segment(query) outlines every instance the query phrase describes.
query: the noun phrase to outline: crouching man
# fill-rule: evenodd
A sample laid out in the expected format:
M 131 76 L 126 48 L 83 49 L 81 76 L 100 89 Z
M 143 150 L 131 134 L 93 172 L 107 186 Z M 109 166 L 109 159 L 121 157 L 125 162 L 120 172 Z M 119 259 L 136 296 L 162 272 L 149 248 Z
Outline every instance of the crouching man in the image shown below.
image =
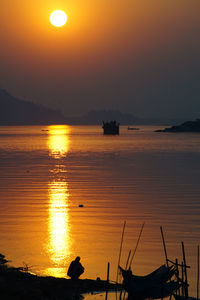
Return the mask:
M 78 255 L 75 260 L 71 262 L 71 263 L 68 269 L 67 275 L 72 279 L 77 280 L 84 271 L 84 268 L 80 262 L 80 258 Z

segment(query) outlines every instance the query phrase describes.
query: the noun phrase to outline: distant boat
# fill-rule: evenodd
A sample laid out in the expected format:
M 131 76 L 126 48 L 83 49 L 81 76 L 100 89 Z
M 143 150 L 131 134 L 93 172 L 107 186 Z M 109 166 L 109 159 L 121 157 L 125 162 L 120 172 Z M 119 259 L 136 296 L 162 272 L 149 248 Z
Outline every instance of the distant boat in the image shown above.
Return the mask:
M 126 128 L 129 130 L 139 130 L 139 128 L 131 127 Z
M 104 135 L 119 135 L 119 125 L 121 124 L 117 123 L 114 119 L 114 121 L 106 122 L 103 121 L 103 125 L 102 127 L 104 131 Z

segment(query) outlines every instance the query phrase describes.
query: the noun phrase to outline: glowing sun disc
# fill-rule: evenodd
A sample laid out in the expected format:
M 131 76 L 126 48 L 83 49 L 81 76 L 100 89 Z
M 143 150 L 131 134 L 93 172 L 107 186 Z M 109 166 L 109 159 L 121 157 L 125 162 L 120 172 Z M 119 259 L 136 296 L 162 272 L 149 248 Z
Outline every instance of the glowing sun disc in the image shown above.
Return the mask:
M 53 12 L 52 12 L 50 16 L 50 21 L 53 26 L 57 27 L 61 27 L 65 25 L 67 21 L 67 16 L 65 12 L 61 10 L 57 10 Z

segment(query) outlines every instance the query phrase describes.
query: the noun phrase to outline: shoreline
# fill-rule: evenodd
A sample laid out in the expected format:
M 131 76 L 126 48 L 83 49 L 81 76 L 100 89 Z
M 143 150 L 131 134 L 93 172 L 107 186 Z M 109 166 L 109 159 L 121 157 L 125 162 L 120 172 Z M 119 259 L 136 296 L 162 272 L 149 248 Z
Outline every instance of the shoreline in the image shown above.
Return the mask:
M 42 300 L 65 300 L 80 299 L 83 294 L 96 293 L 94 292 L 118 291 L 122 289 L 122 286 L 119 284 L 110 283 L 104 280 L 96 279 L 97 280 L 89 279 L 81 279 L 75 280 L 63 278 L 47 277 L 38 276 L 30 273 L 21 271 L 16 268 L 8 268 L 0 270 L 0 286 L 2 299 L 9 300 L 23 300 L 27 299 Z

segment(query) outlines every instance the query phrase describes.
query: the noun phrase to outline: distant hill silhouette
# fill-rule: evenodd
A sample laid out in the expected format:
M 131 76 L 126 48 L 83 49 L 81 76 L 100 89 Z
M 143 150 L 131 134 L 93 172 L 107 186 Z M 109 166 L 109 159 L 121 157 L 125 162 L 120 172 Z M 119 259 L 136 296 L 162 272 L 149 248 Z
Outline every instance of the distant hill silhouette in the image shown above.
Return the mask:
M 118 122 L 122 125 L 142 124 L 147 125 L 152 124 L 150 125 L 165 124 L 165 125 L 172 124 L 176 124 L 178 120 L 171 119 L 155 118 L 140 118 L 135 116 L 130 113 L 123 113 L 117 110 L 92 110 L 82 116 L 71 116 L 65 117 L 60 111 L 48 108 L 42 105 L 36 104 L 32 102 L 19 99 L 13 96 L 6 91 L 0 88 L 0 125 L 38 125 L 59 124 L 82 125 L 102 125 L 102 121 L 112 121 L 116 120 Z M 179 122 L 185 121 L 185 119 L 179 119 Z
M 120 111 L 116 110 L 91 110 L 86 114 L 82 116 L 78 117 L 74 117 L 70 118 L 70 117 L 67 118 L 68 122 L 68 123 L 73 124 L 92 125 L 101 125 L 102 123 L 102 121 L 108 121 L 115 120 L 121 124 L 122 125 L 132 124 L 136 122 L 137 120 L 138 119 L 131 114 L 125 113 L 121 113 Z
M 186 118 L 178 118 L 176 119 L 172 118 L 152 117 L 153 118 L 147 117 L 141 117 L 135 116 L 130 113 L 123 113 L 117 110 L 109 110 L 103 109 L 105 110 L 92 110 L 85 114 L 85 115 L 78 117 L 67 117 L 67 122 L 68 124 L 79 125 L 102 125 L 102 121 L 110 121 L 115 120 L 121 124 L 122 125 L 155 125 L 162 125 L 177 124 L 177 122 L 181 122 L 185 121 Z
M 103 120 L 106 121 L 115 120 L 121 124 L 133 124 L 138 119 L 130 114 L 125 113 L 125 114 L 117 110 L 92 110 L 82 116 L 76 117 L 66 117 L 58 111 L 46 107 L 42 105 L 34 104 L 33 102 L 21 100 L 16 97 L 9 94 L 6 90 L 0 89 L 0 125 L 35 125 L 50 124 L 54 124 L 95 125 L 101 125 Z
M 28 125 L 51 124 L 60 124 L 66 122 L 65 117 L 58 111 L 39 105 L 27 101 L 21 100 L 13 96 L 4 90 L 0 89 L 0 125 Z

